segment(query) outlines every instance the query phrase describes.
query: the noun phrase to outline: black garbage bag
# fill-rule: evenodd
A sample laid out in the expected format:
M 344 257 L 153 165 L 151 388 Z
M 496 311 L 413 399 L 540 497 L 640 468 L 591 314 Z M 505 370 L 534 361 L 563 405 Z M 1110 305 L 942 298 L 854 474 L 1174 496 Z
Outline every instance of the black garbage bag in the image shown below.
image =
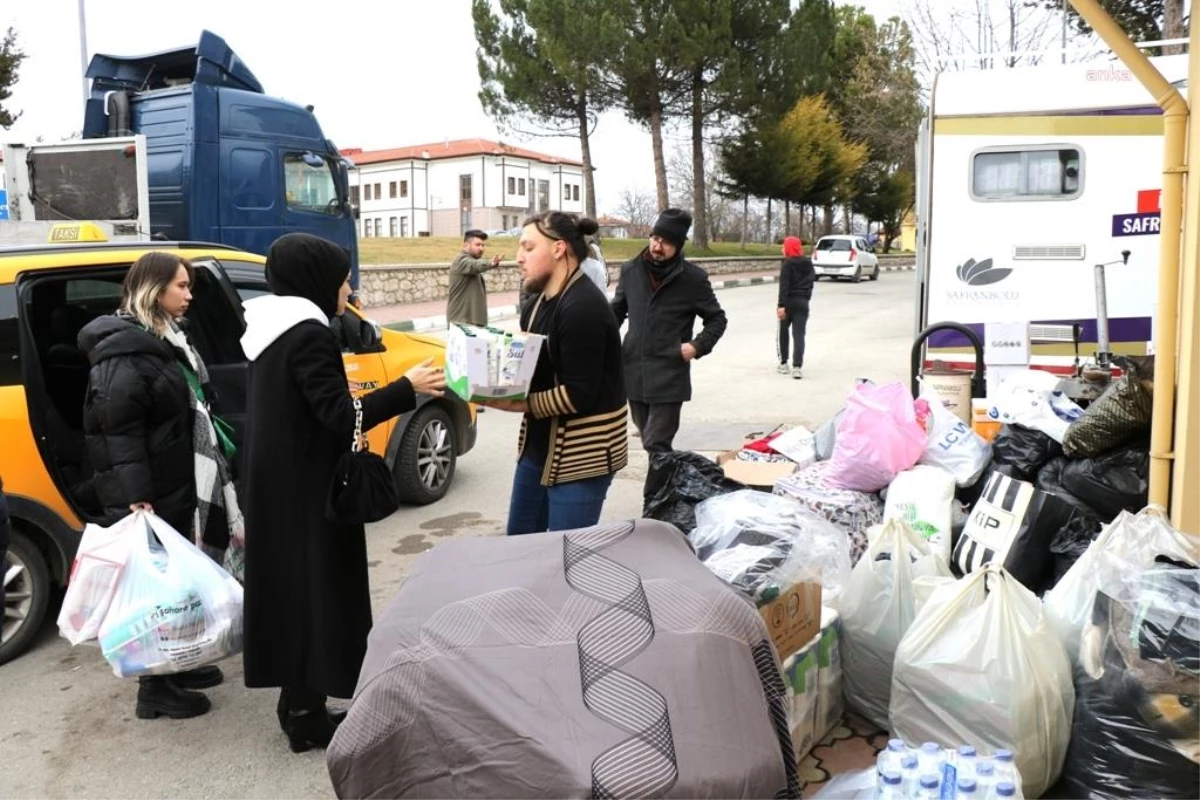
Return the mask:
M 1082 514 L 1076 514 L 1052 537 L 1049 549 L 1054 559 L 1052 585 L 1057 585 L 1071 568 L 1079 559 L 1103 529 L 1103 524 L 1093 517 Z
M 1061 482 L 1064 488 L 1096 511 L 1103 520 L 1110 521 L 1123 510 L 1136 513 L 1146 506 L 1148 497 L 1149 451 L 1147 442 L 1119 449 L 1093 458 L 1068 460 L 1062 470 Z
M 1041 468 L 1054 458 L 1063 454 L 1062 447 L 1053 439 L 1044 433 L 1016 425 L 1004 425 L 993 442 L 993 468 L 1002 473 L 1022 481 L 1035 482 Z
M 1052 584 L 1057 584 L 1065 574 L 1083 554 L 1102 529 L 1104 523 L 1112 519 L 1102 519 L 1097 511 L 1069 492 L 1063 484 L 1063 472 L 1072 461 L 1060 455 L 1043 467 L 1038 476 L 1037 485 L 1040 490 L 1054 495 L 1072 507 L 1074 512 L 1051 538 L 1049 549 L 1054 559 Z
M 1095 520 L 1097 524 L 1110 521 L 1114 515 L 1106 517 L 1090 505 L 1072 493 L 1064 481 L 1064 475 L 1072 461 L 1064 456 L 1058 456 L 1043 466 L 1037 475 L 1036 484 L 1040 490 L 1053 494 L 1072 506 L 1083 515 Z
M 727 478 L 722 467 L 704 456 L 687 451 L 673 451 L 668 453 L 651 453 L 648 475 L 645 483 L 643 517 L 673 524 L 685 534 L 691 533 L 696 526 L 694 507 L 710 497 L 748 488 L 741 483 Z
M 1076 671 L 1076 701 L 1071 741 L 1063 768 L 1063 796 L 1078 798 L 1200 798 L 1200 770 L 1196 761 L 1200 743 L 1200 677 L 1196 673 L 1200 641 L 1200 570 L 1181 569 L 1154 569 L 1145 574 L 1136 604 L 1120 604 L 1101 591 L 1097 593 L 1090 625 L 1084 629 L 1083 645 Z
M 1139 357 L 1121 360 L 1125 373 L 1085 410 L 1084 414 L 1068 428 L 1063 441 L 1063 448 L 1067 455 L 1077 458 L 1095 457 L 1142 437 L 1150 431 L 1153 402 L 1152 384 L 1154 373 L 1154 357 Z

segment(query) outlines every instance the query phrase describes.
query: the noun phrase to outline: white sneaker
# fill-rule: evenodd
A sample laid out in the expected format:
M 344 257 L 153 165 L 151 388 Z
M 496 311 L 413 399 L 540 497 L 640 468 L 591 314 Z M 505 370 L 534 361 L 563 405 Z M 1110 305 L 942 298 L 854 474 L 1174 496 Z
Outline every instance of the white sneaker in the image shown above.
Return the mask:
M 792 378 L 797 380 L 802 379 L 802 371 L 800 367 L 794 367 L 791 371 Z
M 784 363 L 784 364 L 777 364 L 777 370 L 780 374 L 787 375 L 789 371 L 788 365 Z

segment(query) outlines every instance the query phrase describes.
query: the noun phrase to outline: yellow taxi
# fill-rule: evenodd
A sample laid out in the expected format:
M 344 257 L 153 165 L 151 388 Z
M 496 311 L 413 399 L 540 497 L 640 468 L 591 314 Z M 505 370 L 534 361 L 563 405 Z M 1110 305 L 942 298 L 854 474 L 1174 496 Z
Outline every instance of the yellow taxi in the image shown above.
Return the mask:
M 239 342 L 244 326 L 241 302 L 268 292 L 263 257 L 221 245 L 186 242 L 108 242 L 85 226 L 56 226 L 46 245 L 0 248 L 0 469 L 12 519 L 12 535 L 2 573 L 6 605 L 0 618 L 0 664 L 20 654 L 40 628 L 55 587 L 65 585 L 85 523 L 99 518 L 82 426 L 83 400 L 89 375 L 88 359 L 75 343 L 79 332 L 91 319 L 117 310 L 126 269 L 143 253 L 164 250 L 189 259 L 196 268 L 193 301 L 188 311 L 189 337 L 207 363 L 220 415 L 238 431 L 244 422 L 247 363 Z M 371 449 L 387 458 L 402 500 L 415 505 L 440 500 L 453 482 L 457 458 L 474 447 L 476 436 L 476 409 L 448 393 L 445 398 L 420 397 L 416 410 L 377 427 L 369 435 Z M 341 341 L 347 375 L 354 393 L 367 392 L 394 380 L 429 356 L 442 363 L 445 345 L 438 339 L 383 329 L 352 308 L 330 326 Z

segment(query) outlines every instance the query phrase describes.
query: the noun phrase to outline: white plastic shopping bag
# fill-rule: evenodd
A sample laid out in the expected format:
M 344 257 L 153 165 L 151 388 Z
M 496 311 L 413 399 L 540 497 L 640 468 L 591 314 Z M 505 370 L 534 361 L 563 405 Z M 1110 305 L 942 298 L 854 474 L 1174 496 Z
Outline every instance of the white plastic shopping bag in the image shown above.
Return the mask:
M 843 595 L 833 605 L 842 617 L 841 652 L 847 702 L 880 727 L 887 728 L 894 656 L 899 642 L 916 616 L 915 579 L 922 576 L 952 577 L 946 559 L 933 547 L 900 520 L 891 520 L 871 530 L 868 549 L 853 570 Z
M 1129 595 L 1134 596 L 1140 589 L 1140 575 L 1154 566 L 1156 557 L 1162 556 L 1187 563 L 1200 562 L 1200 537 L 1174 530 L 1160 507 L 1152 506 L 1134 515 L 1124 511 L 1103 530 L 1054 588 L 1045 594 L 1043 602 L 1049 623 L 1062 642 L 1073 662 L 1078 657 L 1081 633 L 1089 621 L 1098 589 L 1101 585 L 1127 583 Z
M 912 530 L 932 544 L 948 563 L 950 559 L 955 481 L 950 473 L 940 467 L 919 465 L 898 474 L 888 488 L 884 514 L 884 520 L 897 519 L 906 523 Z
M 896 737 L 915 742 L 963 743 L 989 753 L 1001 748 L 1013 751 L 1026 798 L 1038 798 L 1059 779 L 1070 739 L 1074 698 L 1072 671 L 1065 651 L 1047 623 L 1038 598 L 1000 566 L 988 565 L 956 582 L 938 587 L 918 614 L 896 652 L 890 707 L 891 730 Z
M 98 634 L 103 654 L 119 677 L 176 673 L 209 664 L 242 650 L 242 589 L 238 582 L 158 516 L 139 515 L 143 530 L 129 533 L 134 542 L 110 607 Z
M 67 589 L 57 621 L 60 635 L 74 646 L 95 639 L 116 592 L 118 583 L 136 539 L 136 531 L 145 531 L 145 523 L 140 512 L 125 517 L 107 528 L 92 524 L 86 525 L 72 566 Z
M 944 406 L 940 399 L 935 396 L 925 396 L 931 411 L 928 442 L 918 464 L 940 467 L 953 475 L 958 486 L 963 487 L 974 486 L 992 460 L 991 445 L 970 427 Z

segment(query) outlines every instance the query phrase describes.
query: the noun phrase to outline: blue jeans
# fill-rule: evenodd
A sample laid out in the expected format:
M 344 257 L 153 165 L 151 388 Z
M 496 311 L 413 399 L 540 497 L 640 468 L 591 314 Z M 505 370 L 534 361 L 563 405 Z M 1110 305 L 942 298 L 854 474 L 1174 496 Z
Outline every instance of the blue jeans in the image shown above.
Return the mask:
M 533 458 L 522 458 L 518 463 L 514 476 L 507 529 L 508 535 L 567 530 L 589 527 L 598 523 L 606 496 L 613 478 L 612 474 L 545 487 L 540 482 L 542 467 Z

